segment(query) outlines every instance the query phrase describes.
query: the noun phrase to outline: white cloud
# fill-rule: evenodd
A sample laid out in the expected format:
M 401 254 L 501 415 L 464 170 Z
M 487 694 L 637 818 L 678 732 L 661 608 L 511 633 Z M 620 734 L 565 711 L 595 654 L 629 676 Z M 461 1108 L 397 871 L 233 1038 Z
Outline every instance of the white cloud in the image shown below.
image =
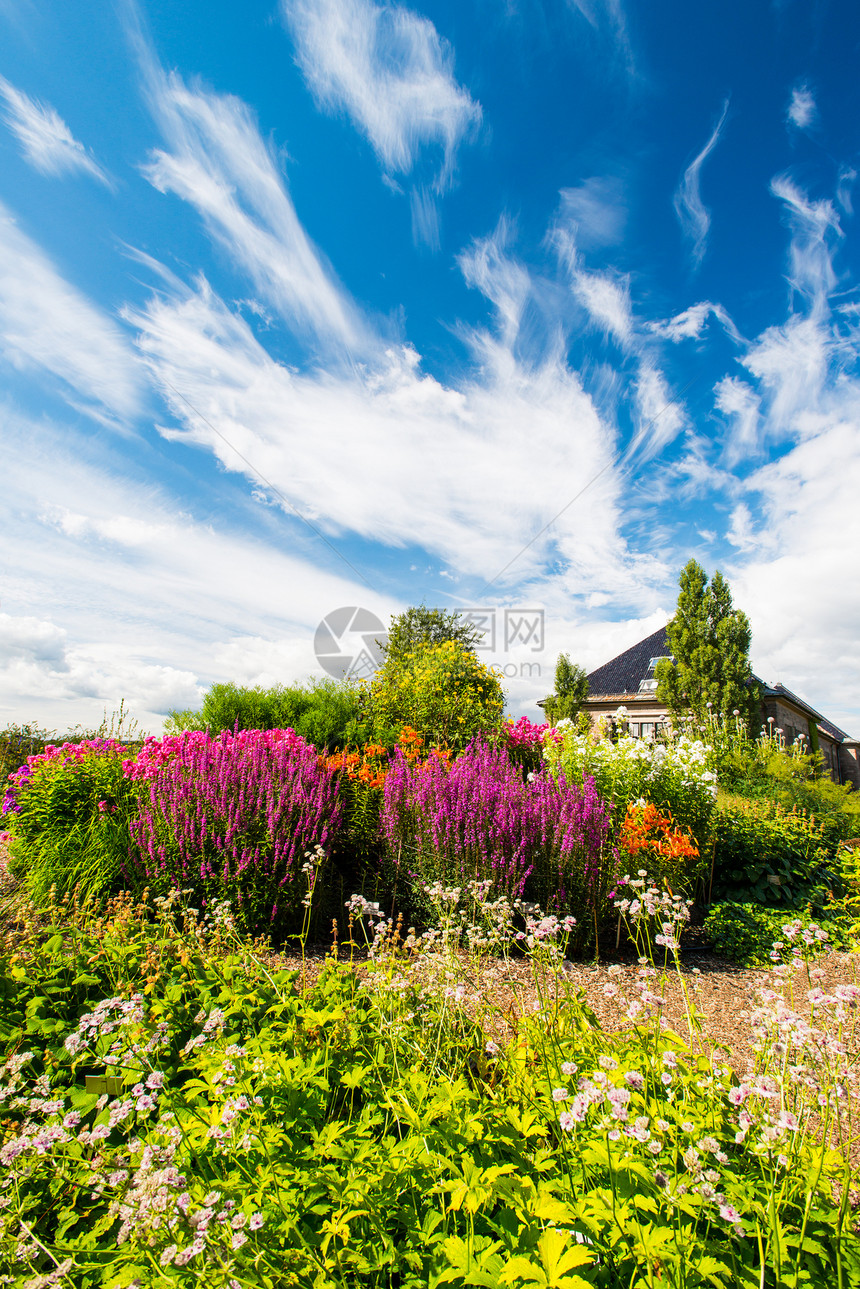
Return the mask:
M 326 613 L 342 604 L 364 604 L 385 621 L 398 605 L 346 576 L 338 576 L 289 551 L 292 525 L 265 526 L 259 535 L 196 520 L 159 488 L 118 474 L 120 458 L 104 447 L 91 457 L 65 430 L 36 425 L 6 406 L 2 418 L 4 478 L 0 507 L 6 554 L 0 621 L 0 713 L 10 720 L 38 719 L 53 728 L 80 723 L 94 725 L 123 698 L 145 728 L 157 730 L 167 708 L 198 705 L 204 687 L 218 679 L 251 680 L 262 668 L 259 641 L 267 641 L 273 666 L 277 654 L 289 669 L 279 680 L 300 679 L 314 671 L 313 630 Z
M 61 276 L 46 255 L 17 225 L 10 212 L 0 202 L 0 354 L 15 367 L 25 370 L 40 369 L 54 374 L 88 403 L 96 402 L 121 419 L 129 418 L 139 410 L 143 396 L 137 363 L 119 328 Z
M 625 454 L 626 458 L 641 464 L 654 458 L 679 434 L 686 424 L 686 417 L 677 395 L 672 394 L 662 373 L 646 358 L 641 364 L 635 386 L 635 396 L 638 426 L 633 439 Z
M 787 219 L 792 232 L 790 248 L 791 284 L 807 296 L 815 308 L 821 308 L 827 295 L 834 289 L 837 280 L 832 261 L 835 246 L 843 236 L 839 218 L 830 201 L 810 201 L 806 194 L 796 186 L 788 176 L 782 175 L 772 181 L 771 190 L 784 204 Z
M 616 177 L 597 176 L 588 179 L 576 188 L 562 189 L 559 222 L 568 226 L 577 245 L 587 250 L 617 245 L 623 239 L 627 216 L 627 211 L 622 185 Z
M 14 662 L 20 662 L 51 667 L 55 671 L 68 671 L 66 657 L 66 632 L 53 624 L 37 618 L 27 616 L 15 618 L 5 613 L 0 613 L 0 666 L 7 667 Z
M 632 332 L 632 318 L 629 294 L 629 286 L 626 280 L 620 280 L 606 273 L 590 273 L 579 269 L 572 274 L 572 286 L 574 293 L 597 327 L 613 337 L 623 348 L 630 343 Z
M 860 539 L 860 508 L 856 505 L 860 487 L 860 391 L 853 382 L 831 406 L 828 422 L 819 433 L 760 470 L 748 481 L 751 498 L 756 492 L 763 511 L 759 523 L 737 522 L 733 539 L 750 551 L 747 561 L 731 574 L 737 602 L 748 607 L 754 629 L 753 658 L 757 671 L 770 681 L 781 680 L 855 736 L 860 735 L 860 714 L 856 699 L 860 684 L 860 662 L 856 646 L 860 625 L 860 585 L 856 576 L 856 553 Z
M 177 75 L 167 76 L 142 52 L 152 107 L 172 151 L 157 151 L 144 171 L 157 190 L 173 193 L 197 209 L 208 231 L 252 281 L 256 294 L 269 303 L 295 332 L 355 354 L 369 343 L 366 328 L 356 309 L 300 223 L 276 160 L 262 139 L 249 108 L 238 99 L 188 87 Z
M 704 257 L 710 224 L 710 215 L 701 198 L 700 191 L 700 175 L 703 164 L 719 141 L 728 111 L 728 100 L 726 100 L 718 121 L 705 145 L 686 169 L 674 199 L 674 207 L 684 235 L 691 244 L 691 255 L 694 265 L 698 266 Z
M 731 418 L 724 444 L 723 455 L 726 465 L 730 467 L 755 455 L 759 447 L 760 406 L 758 397 L 750 386 L 745 382 L 733 377 L 724 377 L 715 388 L 717 408 Z
M 647 324 L 649 330 L 675 343 L 679 343 L 686 339 L 698 339 L 710 317 L 714 317 L 723 327 L 729 336 L 737 342 L 741 342 L 741 337 L 734 323 L 722 305 L 704 301 L 691 306 L 668 321 Z
M 459 144 L 481 121 L 481 108 L 454 78 L 452 52 L 429 20 L 408 9 L 394 4 L 379 5 L 370 0 L 282 0 L 282 13 L 296 43 L 298 62 L 312 91 L 321 104 L 331 110 L 345 109 L 358 130 L 367 137 L 383 166 L 391 172 L 409 174 L 422 148 L 436 146 L 443 151 L 440 186 L 449 179 Z
M 228 469 L 250 473 L 230 443 L 293 504 L 307 511 L 329 532 L 349 532 L 396 547 L 416 543 L 463 573 L 487 577 L 508 561 L 553 513 L 546 480 L 553 479 L 552 496 L 570 496 L 611 463 L 612 440 L 576 376 L 554 358 L 533 369 L 513 357 L 519 304 L 527 285 L 517 273 L 476 257 L 499 308 L 501 340 L 486 334 L 473 339 L 487 361 L 482 376 L 453 389 L 422 373 L 415 353 L 407 348 L 391 348 L 377 367 L 342 373 L 292 373 L 270 360 L 246 326 L 204 286 L 180 300 L 156 299 L 131 319 L 140 330 L 140 350 L 188 438 L 214 452 Z M 618 540 L 613 475 L 608 472 L 589 496 L 517 566 L 520 576 L 534 569 L 547 542 L 561 542 L 583 577 L 603 579 L 611 587 L 625 581 L 625 550 Z M 181 390 L 199 417 L 171 389 Z M 568 585 L 573 594 L 581 589 L 573 575 Z
M 801 130 L 808 130 L 817 121 L 817 108 L 814 96 L 806 83 L 794 87 L 787 110 L 787 119 L 792 125 Z
M 526 305 L 532 290 L 532 281 L 528 272 L 506 252 L 512 236 L 512 228 L 504 217 L 492 236 L 475 240 L 470 248 L 458 257 L 458 263 L 466 283 L 481 292 L 495 307 L 502 345 L 509 349 L 513 347 L 519 334 Z
M 72 134 L 66 124 L 53 108 L 29 97 L 0 75 L 0 93 L 6 104 L 4 115 L 5 122 L 18 139 L 24 156 L 38 170 L 45 175 L 57 176 L 76 171 L 85 173 L 110 187 L 110 180 L 91 154 Z
M 800 413 L 818 406 L 827 377 L 831 347 L 829 330 L 813 319 L 793 316 L 784 325 L 768 328 L 756 341 L 742 360 L 746 369 L 760 380 L 769 398 L 767 423 L 772 437 L 779 439 L 801 431 Z
M 410 192 L 410 205 L 412 221 L 412 235 L 415 246 L 425 246 L 434 251 L 440 249 L 440 227 L 439 204 L 436 194 L 427 188 L 417 187 Z
M 605 334 L 611 336 L 623 348 L 629 348 L 633 337 L 633 323 L 628 280 L 619 275 L 607 272 L 593 272 L 586 269 L 576 241 L 578 226 L 577 221 L 569 219 L 569 208 L 563 204 L 560 216 L 550 231 L 548 240 L 567 272 L 573 294 L 583 308 L 594 325 Z
M 583 17 L 595 31 L 609 37 L 625 65 L 628 72 L 634 72 L 634 59 L 625 10 L 621 0 L 567 0 L 569 8 Z

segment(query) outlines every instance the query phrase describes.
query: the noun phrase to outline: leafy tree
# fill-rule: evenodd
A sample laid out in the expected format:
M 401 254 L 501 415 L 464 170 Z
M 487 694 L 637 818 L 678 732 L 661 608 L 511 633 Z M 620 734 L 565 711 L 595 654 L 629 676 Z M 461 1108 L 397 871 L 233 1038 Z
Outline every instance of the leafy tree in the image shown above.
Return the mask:
M 424 645 L 436 645 L 446 641 L 453 641 L 472 653 L 483 636 L 480 629 L 474 624 L 463 619 L 459 613 L 420 605 L 410 607 L 403 613 L 393 616 L 387 640 L 378 642 L 386 658 L 405 655 Z
M 669 647 L 675 659 L 661 659 L 656 668 L 657 696 L 676 718 L 689 714 L 702 723 L 710 713 L 728 716 L 737 711 L 750 730 L 757 726 L 760 714 L 760 693 L 752 677 L 749 659 L 751 630 L 748 618 L 742 611 L 733 607 L 730 588 L 720 572 L 716 571 L 710 583 L 703 568 L 692 558 L 682 570 L 679 581 L 680 590 L 675 614 L 667 628 Z
M 458 752 L 479 733 L 489 733 L 500 725 L 505 700 L 497 674 L 478 659 L 473 650 L 457 639 L 445 639 L 435 643 L 422 643 L 409 652 L 391 651 L 370 685 L 368 693 L 369 721 L 374 738 L 391 744 L 405 724 L 416 729 L 429 744 L 446 745 Z
M 544 702 L 544 710 L 550 723 L 555 725 L 562 719 L 576 720 L 588 696 L 589 688 L 587 674 L 582 666 L 571 663 L 569 655 L 561 654 L 558 659 L 555 671 L 555 692 Z

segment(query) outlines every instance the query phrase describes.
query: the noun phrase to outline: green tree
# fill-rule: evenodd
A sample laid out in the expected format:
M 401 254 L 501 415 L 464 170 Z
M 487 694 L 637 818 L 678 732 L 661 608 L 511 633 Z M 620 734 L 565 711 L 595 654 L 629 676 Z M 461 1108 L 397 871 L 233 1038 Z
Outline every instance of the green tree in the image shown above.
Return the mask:
M 386 657 L 402 656 L 422 646 L 439 644 L 445 641 L 453 641 L 473 653 L 483 634 L 476 625 L 463 619 L 459 613 L 420 605 L 410 607 L 403 613 L 392 616 L 387 640 L 378 642 Z
M 436 643 L 420 644 L 410 652 L 389 652 L 382 668 L 376 674 L 368 690 L 369 721 L 373 736 L 382 742 L 391 743 L 405 724 L 416 729 L 429 744 L 445 745 L 459 752 L 478 733 L 488 734 L 499 726 L 505 701 L 498 676 L 492 668 L 481 662 L 473 651 L 458 640 L 447 639 Z
M 589 688 L 587 675 L 583 667 L 571 663 L 569 655 L 561 654 L 558 659 L 555 671 L 554 693 L 545 700 L 544 709 L 547 718 L 553 726 L 563 719 L 576 720 L 588 696 Z
M 760 716 L 760 694 L 752 676 L 749 658 L 751 630 L 748 618 L 742 611 L 733 607 L 730 588 L 720 572 L 716 570 L 709 584 L 705 570 L 692 558 L 682 570 L 679 581 L 680 590 L 675 614 L 667 628 L 669 647 L 675 660 L 661 659 L 656 668 L 657 698 L 666 704 L 673 716 L 692 715 L 697 721 L 704 722 L 709 714 L 730 716 L 737 710 L 751 731 L 757 726 Z

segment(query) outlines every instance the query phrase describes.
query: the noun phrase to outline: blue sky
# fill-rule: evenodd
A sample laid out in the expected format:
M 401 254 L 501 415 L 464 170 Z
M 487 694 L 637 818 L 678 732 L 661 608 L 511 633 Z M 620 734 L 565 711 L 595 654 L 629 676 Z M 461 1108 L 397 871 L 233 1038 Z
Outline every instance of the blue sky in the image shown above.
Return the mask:
M 123 698 L 145 727 L 157 731 L 168 708 L 195 706 L 213 680 L 270 684 L 321 674 L 313 645 L 318 622 L 340 606 L 362 606 L 384 621 L 411 602 L 495 612 L 498 638 L 484 656 L 506 670 L 510 710 L 535 715 L 561 649 L 591 668 L 658 628 L 673 612 L 679 570 L 690 557 L 725 572 L 753 627 L 753 666 L 766 680 L 786 683 L 851 732 L 860 733 L 860 378 L 860 270 L 854 212 L 860 132 L 860 11 L 850 2 L 637 3 L 621 0 L 474 0 L 398 7 L 371 0 L 120 0 L 0 0 L 0 363 L 3 475 L 0 580 L 0 723 L 35 719 L 54 728 L 96 723 Z M 504 640 L 504 612 L 543 612 L 544 634 Z

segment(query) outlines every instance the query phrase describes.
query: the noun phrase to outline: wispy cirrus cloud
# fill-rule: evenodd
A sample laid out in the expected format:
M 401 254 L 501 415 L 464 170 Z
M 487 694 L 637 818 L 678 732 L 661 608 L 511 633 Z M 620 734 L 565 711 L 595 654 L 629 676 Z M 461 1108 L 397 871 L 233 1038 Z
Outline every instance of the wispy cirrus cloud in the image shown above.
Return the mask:
M 615 49 L 620 56 L 628 72 L 635 71 L 635 62 L 632 44 L 629 33 L 626 13 L 622 0 L 567 0 L 569 8 L 583 17 L 595 31 L 610 38 Z
M 740 343 L 742 339 L 732 319 L 721 304 L 701 300 L 667 321 L 646 323 L 648 330 L 667 339 L 675 344 L 688 339 L 699 339 L 711 317 L 715 318 L 734 341 Z
M 481 107 L 454 78 L 452 51 L 429 20 L 406 7 L 367 0 L 282 0 L 281 12 L 295 42 L 299 66 L 318 102 L 330 111 L 343 110 L 371 144 L 385 170 L 409 175 L 423 149 L 440 148 L 442 161 L 435 185 L 443 189 L 450 179 L 459 145 L 481 122 Z
M 471 338 L 484 364 L 480 374 L 451 387 L 421 372 L 418 356 L 410 348 L 392 347 L 374 367 L 339 373 L 291 372 L 271 360 L 248 329 L 203 283 L 181 300 L 155 299 L 129 319 L 139 328 L 139 348 L 182 429 L 162 431 L 191 441 L 215 454 L 227 469 L 267 478 L 288 502 L 307 513 L 327 534 L 353 534 L 394 548 L 417 544 L 461 578 L 489 578 L 510 561 L 551 518 L 555 508 L 546 495 L 545 478 L 554 478 L 554 493 L 572 496 L 594 477 L 603 476 L 586 499 L 519 561 L 512 575 L 516 583 L 540 570 L 548 546 L 560 553 L 569 594 L 600 587 L 611 596 L 634 586 L 624 542 L 620 537 L 611 438 L 575 373 L 555 356 L 534 367 L 514 356 L 518 275 L 488 261 L 485 282 L 499 308 L 499 333 Z
M 51 176 L 59 176 L 77 171 L 89 175 L 110 188 L 112 182 L 88 149 L 74 137 L 66 124 L 53 107 L 32 98 L 0 76 L 0 96 L 4 100 L 3 117 L 6 124 L 17 138 L 24 156 L 40 173 Z
M 812 201 L 786 174 L 773 178 L 770 191 L 782 202 L 792 234 L 790 248 L 791 284 L 803 293 L 816 309 L 823 307 L 826 298 L 836 285 L 837 277 L 833 264 L 833 251 L 843 235 L 839 217 L 832 203 L 827 200 Z
M 789 123 L 796 128 L 805 131 L 815 124 L 818 115 L 816 102 L 812 92 L 806 83 L 801 83 L 793 88 L 791 96 L 786 112 L 786 117 Z
M 95 403 L 123 421 L 137 413 L 143 402 L 143 384 L 137 360 L 118 326 L 64 278 L 44 252 L 18 226 L 12 214 L 0 202 L 0 353 L 14 368 L 46 371 L 59 378 L 65 387 L 89 405 Z
M 258 295 L 272 307 L 295 334 L 325 346 L 333 359 L 332 345 L 343 354 L 361 354 L 368 344 L 367 326 L 318 248 L 313 244 L 298 217 L 277 160 L 261 137 L 251 110 L 236 97 L 219 95 L 198 85 L 189 87 L 177 74 L 165 75 L 142 42 L 138 47 L 145 72 L 150 105 L 169 146 L 155 152 L 143 172 L 159 191 L 172 193 L 191 205 L 200 215 L 209 234 L 251 280 Z
M 674 197 L 674 206 L 683 234 L 690 244 L 690 252 L 694 266 L 698 267 L 705 254 L 710 223 L 710 214 L 702 200 L 700 190 L 700 178 L 703 165 L 719 141 L 726 120 L 729 102 L 726 98 L 718 120 L 707 142 L 686 169 Z
M 611 176 L 592 176 L 576 187 L 562 189 L 560 193 L 560 222 L 570 230 L 577 246 L 587 251 L 616 245 L 623 239 L 627 217 L 627 209 L 623 186 L 619 178 Z

